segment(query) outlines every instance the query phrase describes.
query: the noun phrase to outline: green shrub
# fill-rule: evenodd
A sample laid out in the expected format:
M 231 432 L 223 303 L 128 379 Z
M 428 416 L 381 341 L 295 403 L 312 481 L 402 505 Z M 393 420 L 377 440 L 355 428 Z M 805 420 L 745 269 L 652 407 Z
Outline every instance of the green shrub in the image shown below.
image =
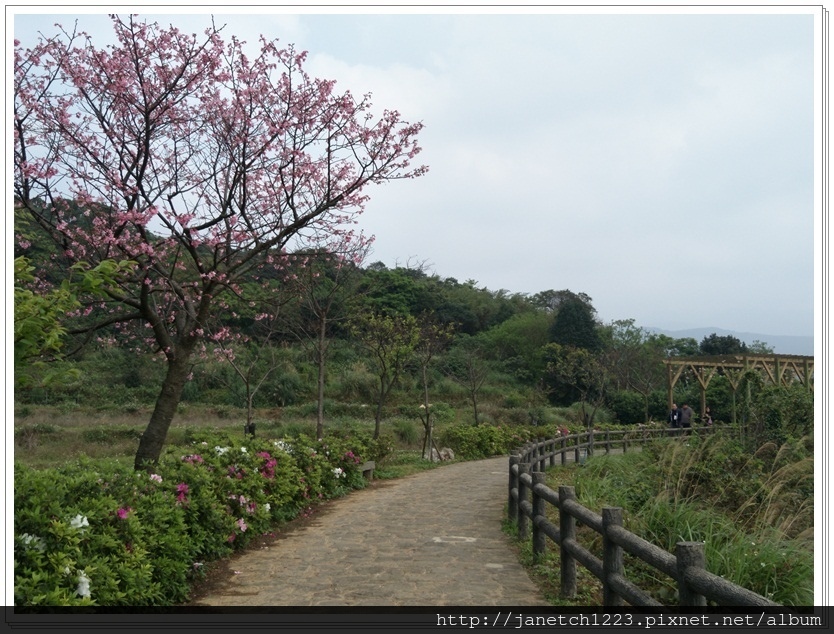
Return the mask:
M 623 391 L 621 390 L 614 393 L 609 399 L 608 404 L 615 418 L 622 424 L 632 424 L 645 422 L 645 402 L 641 395 L 631 391 Z
M 499 425 L 487 425 L 471 426 L 457 425 L 441 430 L 439 437 L 439 444 L 452 448 L 457 457 L 468 459 L 481 459 L 496 455 L 505 454 L 532 439 L 541 436 L 553 434 L 553 430 Z
M 339 495 L 365 484 L 358 467 L 373 449 L 338 436 L 319 441 L 302 436 L 284 441 L 259 439 L 229 440 L 228 434 L 212 430 L 188 430 L 186 446 L 169 446 L 152 473 L 138 472 L 115 461 L 81 460 L 59 468 L 37 470 L 15 463 L 14 584 L 15 605 L 171 605 L 186 601 L 193 578 L 199 575 L 203 565 L 246 545 L 253 536 L 272 530 L 276 521 L 289 520 L 316 500 Z

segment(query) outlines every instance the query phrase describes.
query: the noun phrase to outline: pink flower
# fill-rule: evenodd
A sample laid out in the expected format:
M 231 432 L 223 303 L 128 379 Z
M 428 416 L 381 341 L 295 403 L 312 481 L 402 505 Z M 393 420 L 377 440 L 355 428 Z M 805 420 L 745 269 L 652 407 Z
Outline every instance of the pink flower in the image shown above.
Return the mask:
M 187 503 L 187 499 L 186 495 L 190 489 L 186 483 L 179 483 L 176 488 L 178 494 L 176 500 L 178 505 L 179 504 Z
M 246 531 L 248 527 L 244 520 L 241 518 L 236 522 L 242 533 Z
M 117 511 L 117 515 L 120 519 L 124 520 L 132 509 L 128 506 L 129 507 L 123 507 L 118 509 Z

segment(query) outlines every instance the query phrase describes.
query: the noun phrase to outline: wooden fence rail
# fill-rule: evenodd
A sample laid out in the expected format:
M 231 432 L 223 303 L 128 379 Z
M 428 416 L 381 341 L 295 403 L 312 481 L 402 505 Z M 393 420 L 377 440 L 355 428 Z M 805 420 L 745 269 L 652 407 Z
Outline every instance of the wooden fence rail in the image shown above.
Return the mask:
M 508 518 L 517 525 L 519 539 L 532 539 L 534 560 L 540 560 L 547 550 L 547 537 L 559 546 L 562 596 L 570 599 L 576 595 L 576 563 L 581 564 L 603 583 L 603 606 L 619 606 L 626 602 L 634 606 L 663 606 L 660 602 L 627 579 L 623 563 L 623 552 L 629 553 L 676 581 L 680 606 L 706 606 L 709 601 L 725 606 L 779 606 L 770 600 L 707 571 L 703 542 L 678 542 L 674 556 L 623 528 L 623 510 L 617 507 L 604 507 L 600 515 L 581 505 L 576 498 L 574 487 L 560 486 L 558 493 L 546 486 L 544 472 L 548 466 L 556 466 L 557 455 L 564 466 L 568 452 L 573 452 L 575 461 L 581 463 L 596 451 L 604 449 L 606 454 L 619 446 L 625 453 L 630 445 L 641 444 L 661 437 L 682 436 L 715 432 L 715 427 L 687 429 L 647 429 L 597 432 L 591 431 L 528 443 L 511 454 L 509 461 Z M 579 544 L 576 531 L 577 520 L 602 536 L 602 560 Z M 548 503 L 559 510 L 558 526 L 547 519 L 546 512 Z

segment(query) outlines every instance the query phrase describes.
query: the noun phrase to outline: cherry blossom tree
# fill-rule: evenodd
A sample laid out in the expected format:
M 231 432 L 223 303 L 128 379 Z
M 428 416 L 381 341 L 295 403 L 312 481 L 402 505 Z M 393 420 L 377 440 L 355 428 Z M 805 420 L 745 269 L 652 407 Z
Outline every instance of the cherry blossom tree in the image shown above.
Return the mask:
M 303 69 L 306 54 L 261 38 L 257 55 L 250 58 L 245 43 L 232 36 L 227 43 L 214 23 L 201 37 L 130 17 L 111 16 L 117 44 L 99 48 L 87 34 L 58 27 L 55 37 L 42 37 L 28 48 L 15 40 L 14 73 L 14 198 L 61 247 L 68 261 L 130 260 L 136 263 L 133 273 L 96 306 L 89 329 L 137 322 L 167 364 L 166 375 L 134 462 L 137 470 L 157 461 L 193 362 L 209 338 L 228 334 L 207 328 L 210 318 L 223 310 L 223 295 L 243 292 L 242 284 L 256 278 L 263 267 L 279 267 L 286 253 L 314 244 L 347 230 L 368 201 L 367 186 L 423 174 L 427 167 L 410 165 L 420 149 L 416 142 L 422 123 L 406 123 L 394 109 L 374 114 L 369 94 L 357 99 L 349 91 L 337 92 L 334 81 L 311 78 Z

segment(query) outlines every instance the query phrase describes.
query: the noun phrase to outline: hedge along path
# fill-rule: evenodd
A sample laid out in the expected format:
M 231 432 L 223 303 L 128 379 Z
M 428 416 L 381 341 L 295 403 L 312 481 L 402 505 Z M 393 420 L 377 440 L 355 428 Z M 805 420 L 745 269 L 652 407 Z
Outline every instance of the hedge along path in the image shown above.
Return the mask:
M 501 531 L 502 517 L 507 496 L 508 460 L 507 456 L 483 460 L 457 463 L 391 481 L 376 481 L 374 485 L 323 505 L 304 525 L 293 528 L 266 547 L 241 553 L 224 563 L 225 575 L 203 596 L 194 600 L 190 605 L 203 606 L 547 606 L 547 602 L 520 563 L 508 536 Z

